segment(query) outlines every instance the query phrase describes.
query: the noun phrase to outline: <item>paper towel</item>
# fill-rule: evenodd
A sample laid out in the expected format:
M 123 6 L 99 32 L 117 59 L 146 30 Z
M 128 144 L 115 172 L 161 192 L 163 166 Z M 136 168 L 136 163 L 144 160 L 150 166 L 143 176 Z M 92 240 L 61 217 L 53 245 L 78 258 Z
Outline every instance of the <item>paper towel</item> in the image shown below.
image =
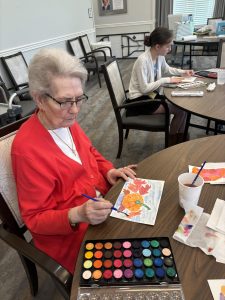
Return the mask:
M 182 39 L 182 41 L 187 41 L 196 40 L 197 38 L 197 36 L 195 35 L 186 35 L 188 36 L 183 36 Z

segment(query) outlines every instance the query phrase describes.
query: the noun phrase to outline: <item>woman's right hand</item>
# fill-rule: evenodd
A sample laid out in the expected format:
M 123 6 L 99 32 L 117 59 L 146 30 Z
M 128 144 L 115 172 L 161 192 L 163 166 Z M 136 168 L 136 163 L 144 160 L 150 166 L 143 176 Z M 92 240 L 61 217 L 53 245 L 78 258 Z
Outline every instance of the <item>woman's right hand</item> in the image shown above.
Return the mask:
M 174 76 L 170 78 L 170 83 L 178 83 L 182 82 L 183 79 L 184 81 L 184 77 L 174 77 Z
M 112 203 L 102 198 L 95 198 L 99 201 L 95 201 L 89 200 L 82 205 L 77 207 L 72 208 L 69 212 L 69 216 L 70 222 L 74 223 L 78 223 L 83 222 L 95 225 L 99 224 L 105 221 L 109 214 L 111 213 Z

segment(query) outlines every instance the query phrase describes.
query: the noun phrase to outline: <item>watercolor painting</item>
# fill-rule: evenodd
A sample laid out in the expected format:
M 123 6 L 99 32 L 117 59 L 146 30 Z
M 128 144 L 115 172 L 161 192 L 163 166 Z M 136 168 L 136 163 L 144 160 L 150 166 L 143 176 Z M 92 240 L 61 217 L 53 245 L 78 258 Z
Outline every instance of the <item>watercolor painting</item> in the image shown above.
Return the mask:
M 205 183 L 216 184 L 225 184 L 225 163 L 206 163 L 204 169 L 202 170 L 200 175 L 204 178 Z M 198 171 L 200 167 L 190 165 L 189 168 L 189 172 L 197 174 Z
M 154 225 L 156 218 L 162 194 L 164 183 L 164 181 L 137 178 L 135 179 L 130 179 L 125 183 L 119 196 L 114 206 L 120 211 L 125 212 L 128 216 L 121 214 L 117 212 L 113 211 L 110 216 L 122 219 L 125 219 L 129 221 L 141 223 L 150 225 Z

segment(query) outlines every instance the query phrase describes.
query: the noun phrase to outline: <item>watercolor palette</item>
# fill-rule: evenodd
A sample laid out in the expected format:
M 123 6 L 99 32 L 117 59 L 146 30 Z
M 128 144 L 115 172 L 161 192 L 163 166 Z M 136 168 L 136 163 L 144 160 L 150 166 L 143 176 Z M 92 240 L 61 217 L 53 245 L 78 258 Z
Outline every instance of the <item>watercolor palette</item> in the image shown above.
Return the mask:
M 101 240 L 86 240 L 84 246 L 82 268 L 81 273 L 80 286 L 104 286 L 143 285 L 148 284 L 157 285 L 162 283 L 173 284 L 179 284 L 179 279 L 172 251 L 169 239 L 168 237 L 158 237 L 154 238 L 121 239 Z

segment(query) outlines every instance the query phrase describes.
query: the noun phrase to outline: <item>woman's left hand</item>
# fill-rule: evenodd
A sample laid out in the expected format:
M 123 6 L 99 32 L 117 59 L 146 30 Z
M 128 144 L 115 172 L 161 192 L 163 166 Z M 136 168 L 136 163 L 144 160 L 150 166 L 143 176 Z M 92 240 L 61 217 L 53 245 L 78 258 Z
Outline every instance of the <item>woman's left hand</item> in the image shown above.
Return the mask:
M 132 178 L 133 180 L 136 176 L 136 172 L 132 169 L 136 169 L 137 165 L 135 164 L 131 165 L 129 165 L 125 167 L 117 169 L 113 169 L 109 170 L 107 174 L 107 178 L 110 184 L 114 185 L 119 178 L 123 178 L 125 181 L 129 179 L 127 178 Z
M 185 70 L 185 71 L 184 75 L 189 76 L 193 76 L 195 72 L 192 70 Z

